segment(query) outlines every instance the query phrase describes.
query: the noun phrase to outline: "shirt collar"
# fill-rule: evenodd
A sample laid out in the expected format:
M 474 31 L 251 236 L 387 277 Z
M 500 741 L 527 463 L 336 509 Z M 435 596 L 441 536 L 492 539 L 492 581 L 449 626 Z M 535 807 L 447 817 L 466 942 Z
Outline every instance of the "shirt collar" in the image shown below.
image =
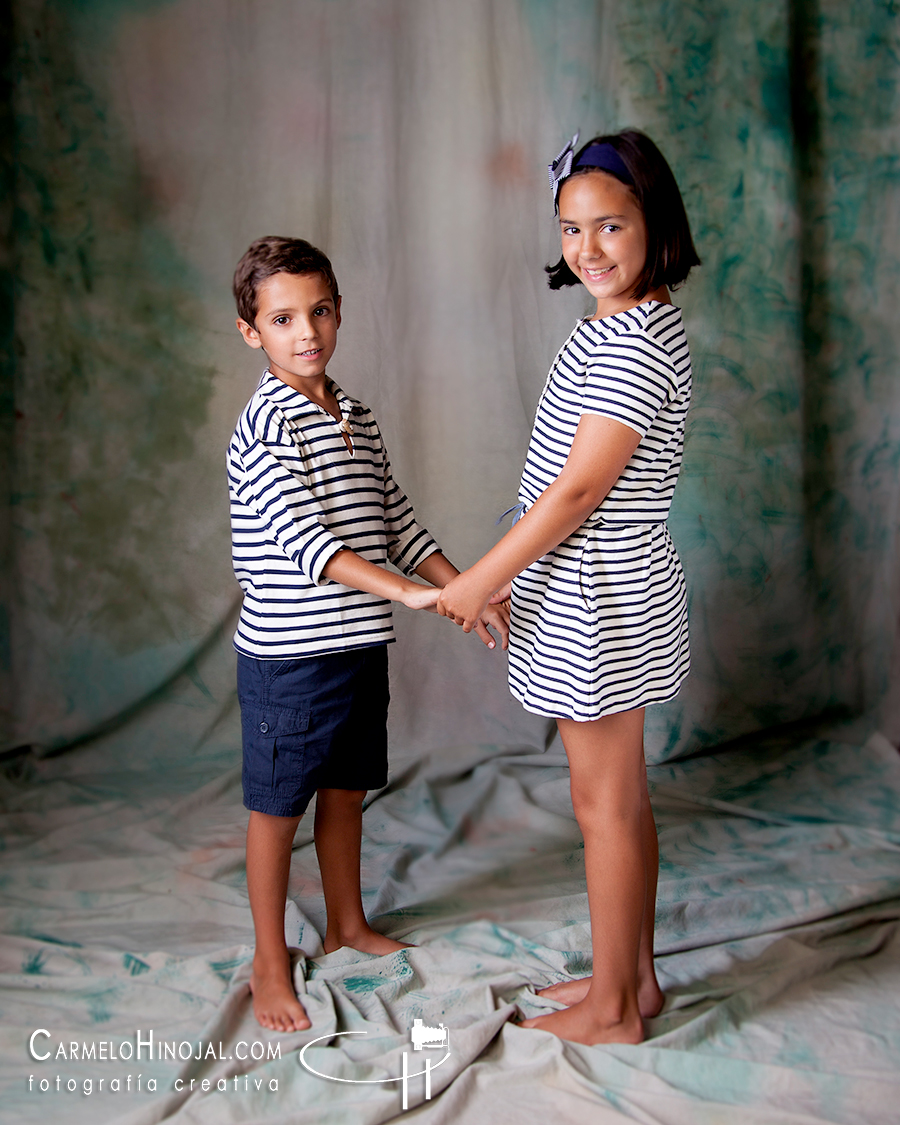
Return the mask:
M 277 405 L 287 419 L 292 420 L 317 414 L 328 414 L 324 410 L 301 393 L 279 379 L 267 368 L 262 374 L 257 390 L 261 394 Z M 326 377 L 328 387 L 335 396 L 343 419 L 354 413 L 355 405 L 343 391 L 330 377 Z

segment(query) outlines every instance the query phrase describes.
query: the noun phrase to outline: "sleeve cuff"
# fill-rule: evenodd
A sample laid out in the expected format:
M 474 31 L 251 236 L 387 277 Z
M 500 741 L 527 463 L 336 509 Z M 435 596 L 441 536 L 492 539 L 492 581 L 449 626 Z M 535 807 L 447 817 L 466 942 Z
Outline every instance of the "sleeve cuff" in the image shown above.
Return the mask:
M 323 528 L 321 535 L 317 536 L 315 542 L 306 546 L 303 553 L 303 568 L 307 573 L 311 582 L 316 586 L 321 586 L 331 581 L 323 575 L 324 569 L 333 556 L 342 550 L 347 549 L 345 544 Z
M 389 552 L 389 557 L 394 566 L 408 576 L 413 575 L 415 571 L 430 555 L 440 552 L 440 547 L 423 528 L 416 527 L 414 534 L 401 546 L 395 545 Z

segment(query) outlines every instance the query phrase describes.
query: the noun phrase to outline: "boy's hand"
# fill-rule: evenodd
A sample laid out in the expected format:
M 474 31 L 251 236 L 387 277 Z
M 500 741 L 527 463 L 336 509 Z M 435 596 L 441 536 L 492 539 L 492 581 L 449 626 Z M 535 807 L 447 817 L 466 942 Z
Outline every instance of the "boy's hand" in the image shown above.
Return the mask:
M 508 650 L 510 611 L 510 604 L 508 600 L 495 605 L 490 603 L 484 611 L 476 628 L 478 634 L 490 648 L 494 648 L 494 642 L 485 640 L 483 633 L 487 632 L 485 626 L 490 625 L 497 633 L 501 640 L 503 651 Z
M 488 604 L 492 606 L 502 603 L 509 603 L 511 598 L 511 582 L 507 582 L 504 586 L 499 589 L 490 599 Z M 509 604 L 506 608 L 509 609 Z

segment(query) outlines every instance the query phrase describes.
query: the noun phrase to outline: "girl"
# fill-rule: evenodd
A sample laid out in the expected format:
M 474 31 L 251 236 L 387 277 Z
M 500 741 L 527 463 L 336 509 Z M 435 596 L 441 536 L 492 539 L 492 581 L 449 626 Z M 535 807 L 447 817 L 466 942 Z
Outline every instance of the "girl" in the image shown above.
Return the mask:
M 569 760 L 574 811 L 583 835 L 593 955 L 593 977 L 543 990 L 568 1007 L 523 1023 L 584 1044 L 642 1041 L 644 1019 L 658 1014 L 664 999 L 653 969 L 653 940 L 658 852 L 643 755 L 644 707 L 673 698 L 689 669 L 686 599 L 683 573 L 665 523 L 681 461 L 684 427 L 691 386 L 690 358 L 679 309 L 671 303 L 669 288 L 681 284 L 698 261 L 677 184 L 663 156 L 649 138 L 635 131 L 595 138 L 576 152 L 577 135 L 549 168 L 561 233 L 562 258 L 548 270 L 551 289 L 582 283 L 596 301 L 596 315 L 578 322 L 552 366 L 538 408 L 519 493 L 521 517 L 489 554 L 442 589 L 437 610 L 470 631 L 488 603 L 512 595 L 509 674 L 511 691 L 529 711 L 555 718 Z

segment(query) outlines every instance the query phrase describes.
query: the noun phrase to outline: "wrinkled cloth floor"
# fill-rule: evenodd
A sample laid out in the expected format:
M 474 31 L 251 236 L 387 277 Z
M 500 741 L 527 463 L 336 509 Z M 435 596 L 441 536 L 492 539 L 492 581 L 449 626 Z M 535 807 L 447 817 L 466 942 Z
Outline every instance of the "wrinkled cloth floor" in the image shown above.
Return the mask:
M 791 744 L 784 738 L 649 770 L 662 849 L 656 951 L 667 1003 L 642 1046 L 582 1047 L 515 1026 L 510 1017 L 549 1009 L 535 989 L 591 970 L 581 840 L 571 812 L 564 758 L 554 751 L 459 748 L 411 767 L 371 801 L 365 814 L 363 874 L 367 910 L 376 927 L 417 947 L 388 957 L 322 951 L 323 914 L 315 855 L 304 819 L 294 853 L 285 931 L 298 949 L 295 978 L 313 1021 L 312 1030 L 285 1036 L 264 1032 L 253 1021 L 247 984 L 253 930 L 246 895 L 239 771 L 223 749 L 168 762 L 166 769 L 115 769 L 115 741 L 36 764 L 4 785 L 0 1019 L 5 1120 L 86 1123 L 354 1122 L 657 1122 L 666 1125 L 729 1123 L 895 1122 L 900 1088 L 900 758 L 878 734 L 861 747 L 822 739 Z M 410 1030 L 416 1018 L 449 1031 L 449 1050 L 411 1046 Z M 153 1032 L 154 1058 L 135 1058 L 135 1038 Z M 401 1106 L 403 1053 L 409 1065 L 408 1111 Z M 431 1100 L 425 1100 L 424 1058 L 431 1059 Z M 53 1057 L 37 1062 L 27 1048 L 36 1028 L 35 1052 Z

